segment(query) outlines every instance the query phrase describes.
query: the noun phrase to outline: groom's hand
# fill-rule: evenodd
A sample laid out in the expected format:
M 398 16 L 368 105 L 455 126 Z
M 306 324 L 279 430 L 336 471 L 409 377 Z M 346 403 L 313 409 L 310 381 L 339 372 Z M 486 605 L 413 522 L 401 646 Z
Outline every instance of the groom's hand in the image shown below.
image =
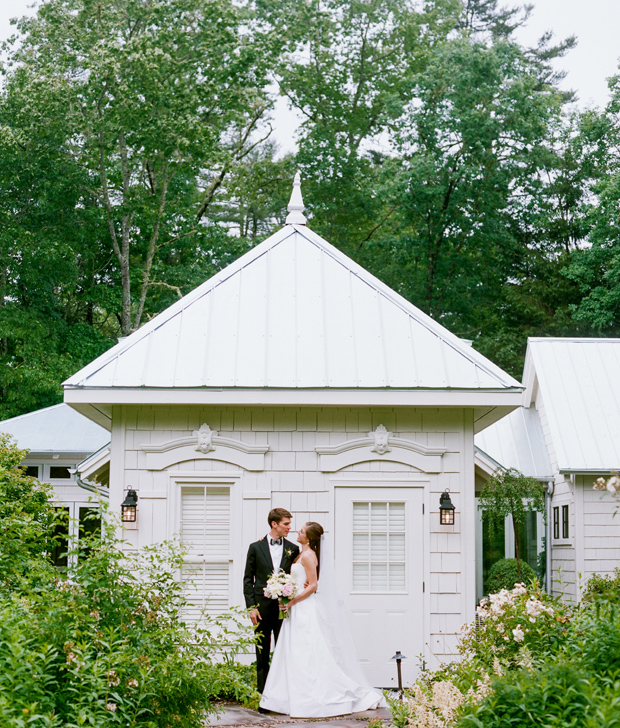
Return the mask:
M 262 618 L 258 609 L 252 609 L 249 615 L 253 626 L 257 626 L 259 622 Z

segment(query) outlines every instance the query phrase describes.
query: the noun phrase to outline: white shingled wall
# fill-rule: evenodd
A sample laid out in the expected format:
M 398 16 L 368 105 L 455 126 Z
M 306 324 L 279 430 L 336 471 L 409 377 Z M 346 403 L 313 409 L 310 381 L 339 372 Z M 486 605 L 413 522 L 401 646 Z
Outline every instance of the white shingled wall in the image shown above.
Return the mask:
M 602 575 L 613 573 L 614 569 L 620 566 L 620 514 L 615 514 L 619 503 L 607 492 L 595 491 L 592 487 L 595 477 L 588 475 L 577 476 L 577 488 L 581 491 L 583 508 L 583 563 L 580 567 L 583 584 L 595 573 Z
M 172 536 L 179 524 L 179 498 L 173 491 L 184 483 L 188 488 L 202 485 L 231 489 L 230 604 L 242 604 L 242 571 L 248 544 L 267 532 L 266 515 L 272 506 L 286 507 L 293 513 L 295 529 L 308 520 L 316 520 L 333 530 L 334 482 L 341 477 L 424 489 L 424 554 L 409 554 L 409 558 L 423 559 L 424 590 L 419 596 L 421 617 L 424 621 L 424 642 L 418 648 L 430 665 L 456 657 L 457 632 L 461 624 L 475 616 L 475 523 L 473 437 L 473 414 L 470 410 L 427 408 L 261 408 L 121 406 L 114 408 L 110 496 L 113 506 L 121 502 L 123 486 L 139 489 L 139 516 L 137 528 L 125 530 L 124 536 L 135 548 Z M 379 425 L 384 425 L 394 436 L 430 447 L 445 448 L 441 473 L 426 473 L 401 462 L 392 462 L 384 458 L 351 465 L 337 473 L 321 472 L 315 447 L 325 447 L 366 436 Z M 147 471 L 142 445 L 158 445 L 190 435 L 204 423 L 222 436 L 249 445 L 268 446 L 262 472 L 251 472 L 229 462 L 215 460 L 217 452 L 173 465 L 162 471 Z M 448 487 L 457 510 L 455 527 L 439 526 L 439 494 Z M 408 661 L 412 667 L 416 661 L 413 653 Z
M 554 507 L 559 507 L 561 513 L 563 505 L 569 505 L 569 539 L 561 539 L 561 530 L 559 540 L 552 537 L 551 570 L 552 594 L 561 596 L 568 601 L 574 601 L 577 597 L 576 537 L 575 510 L 575 503 L 573 487 L 569 477 L 558 473 L 557 456 L 552 438 L 543 398 L 539 388 L 536 395 L 535 406 L 538 412 L 551 465 L 555 474 L 554 483 L 554 491 L 551 501 L 551 513 Z

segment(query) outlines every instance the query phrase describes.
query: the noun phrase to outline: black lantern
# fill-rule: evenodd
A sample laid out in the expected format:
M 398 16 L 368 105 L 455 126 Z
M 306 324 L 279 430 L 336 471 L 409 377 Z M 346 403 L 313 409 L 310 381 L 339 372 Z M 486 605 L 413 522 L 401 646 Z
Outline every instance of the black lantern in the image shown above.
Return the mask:
M 397 665 L 398 686 L 399 692 L 400 697 L 402 698 L 403 692 L 402 678 L 401 667 L 401 663 L 403 659 L 408 659 L 399 651 L 398 650 L 394 656 L 391 659 L 396 661 Z
M 138 497 L 136 491 L 130 488 L 127 492 L 126 498 L 121 505 L 121 521 L 125 523 L 131 523 L 136 522 Z
M 440 525 L 454 525 L 455 521 L 455 508 L 451 501 L 449 494 L 449 489 L 446 489 L 444 493 L 441 494 L 440 499 L 440 504 L 439 508 L 440 512 Z

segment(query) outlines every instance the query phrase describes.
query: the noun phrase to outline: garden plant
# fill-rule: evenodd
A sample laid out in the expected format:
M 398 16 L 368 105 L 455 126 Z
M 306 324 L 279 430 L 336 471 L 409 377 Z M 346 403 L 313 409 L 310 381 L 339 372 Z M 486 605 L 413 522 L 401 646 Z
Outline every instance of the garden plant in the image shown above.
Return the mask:
M 459 660 L 431 672 L 424 672 L 406 695 L 404 703 L 393 701 L 391 706 L 394 723 L 399 728 L 513 728 L 517 726 L 543 726 L 550 728 L 613 728 L 620 725 L 620 570 L 612 577 L 593 577 L 586 586 L 584 599 L 579 606 L 571 606 L 541 591 L 536 583 L 532 585 L 516 584 L 511 590 L 503 589 L 480 602 L 477 621 L 462 628 L 459 649 Z
M 25 454 L 4 438 L 0 443 L 0 724 L 5 728 L 46 728 L 88 726 L 199 727 L 220 693 L 249 703 L 257 697 L 251 683 L 244 679 L 243 669 L 234 667 L 233 657 L 251 646 L 254 638 L 242 611 L 232 611 L 211 620 L 205 615 L 196 626 L 184 623 L 185 588 L 177 576 L 184 557 L 181 548 L 173 543 L 164 543 L 129 555 L 123 551 L 108 517 L 103 534 L 80 548 L 76 567 L 63 574 L 45 556 L 53 535 L 54 513 L 46 486 L 24 475 L 19 466 Z

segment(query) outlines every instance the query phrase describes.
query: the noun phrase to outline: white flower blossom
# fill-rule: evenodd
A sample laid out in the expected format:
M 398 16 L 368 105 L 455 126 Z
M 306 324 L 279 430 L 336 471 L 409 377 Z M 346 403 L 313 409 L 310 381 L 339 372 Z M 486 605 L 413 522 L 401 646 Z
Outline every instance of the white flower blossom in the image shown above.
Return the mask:
M 521 627 L 521 625 L 517 625 L 517 627 L 511 631 L 516 642 L 522 642 L 524 639 L 524 633 Z

